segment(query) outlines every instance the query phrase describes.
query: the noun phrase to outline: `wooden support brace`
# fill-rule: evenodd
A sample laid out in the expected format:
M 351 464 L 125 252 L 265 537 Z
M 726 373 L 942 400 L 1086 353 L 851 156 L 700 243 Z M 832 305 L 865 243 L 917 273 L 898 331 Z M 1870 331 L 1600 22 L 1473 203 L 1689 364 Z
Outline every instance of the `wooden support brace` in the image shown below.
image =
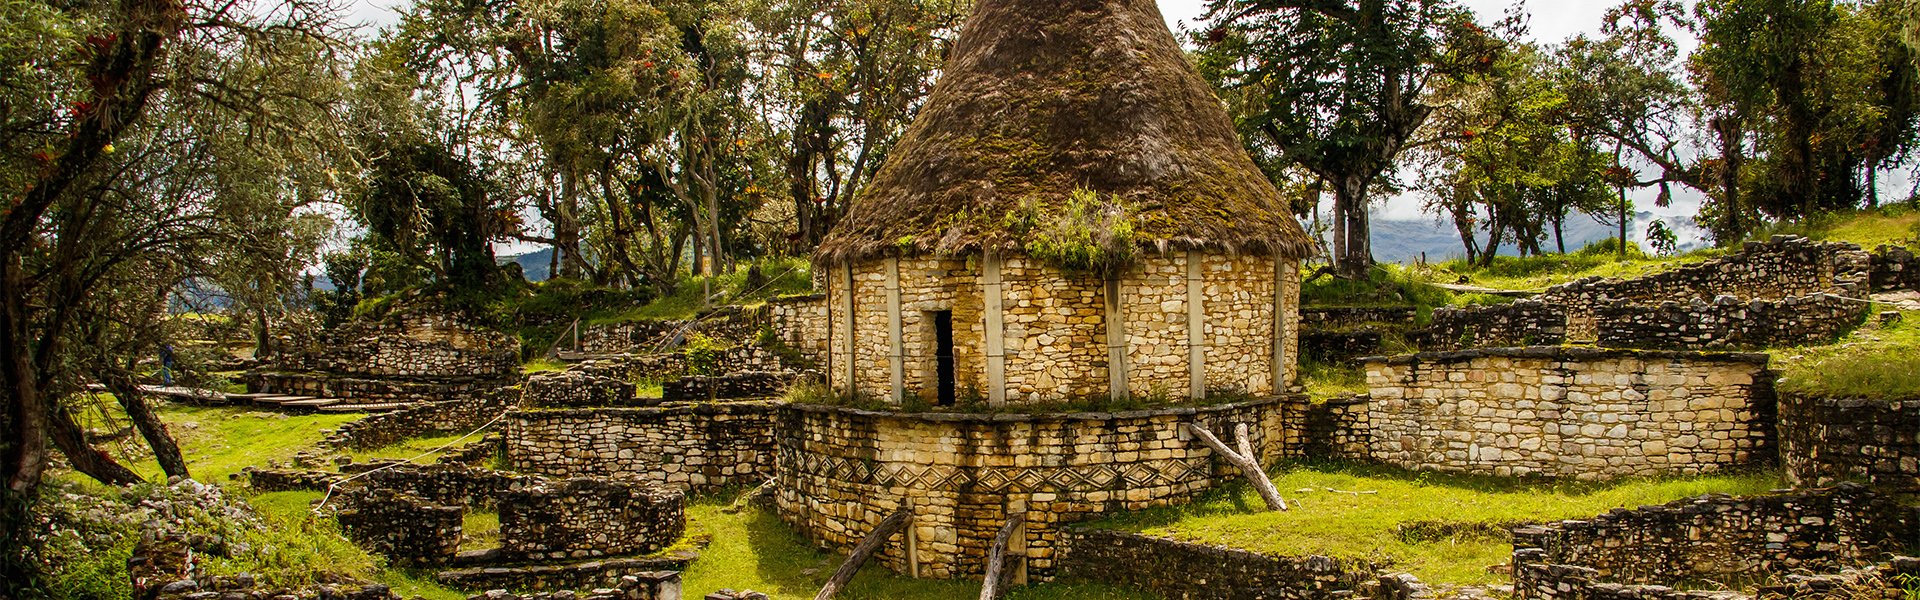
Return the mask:
M 853 577 L 865 562 L 883 546 L 885 542 L 910 524 L 912 513 L 910 509 L 904 508 L 879 522 L 853 550 L 839 568 L 835 571 L 813 600 L 829 600 Z
M 1001 584 L 1002 574 L 1007 562 L 1011 540 L 1017 535 L 1024 538 L 1024 530 L 1025 512 L 1012 514 L 993 539 L 989 552 L 983 580 L 983 586 L 979 596 L 979 600 L 998 600 L 1006 591 Z M 1018 559 L 1023 563 L 1020 571 L 1024 571 L 1024 551 Z M 1020 539 L 1019 547 L 1015 550 L 1024 550 L 1024 539 Z
M 1238 452 L 1228 447 L 1210 431 L 1198 423 L 1192 423 L 1187 425 L 1191 432 L 1216 453 L 1240 469 L 1253 485 L 1270 510 L 1287 511 L 1288 507 L 1271 481 L 1260 466 L 1257 459 L 1258 455 L 1252 451 L 1246 424 L 1238 424 L 1235 432 L 1240 449 Z

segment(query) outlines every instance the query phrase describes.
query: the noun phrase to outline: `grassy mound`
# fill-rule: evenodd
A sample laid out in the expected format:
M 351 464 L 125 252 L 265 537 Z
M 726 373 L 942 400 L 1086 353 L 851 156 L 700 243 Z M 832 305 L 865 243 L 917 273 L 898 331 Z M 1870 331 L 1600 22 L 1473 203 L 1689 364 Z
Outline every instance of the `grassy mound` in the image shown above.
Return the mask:
M 1413 472 L 1384 467 L 1330 463 L 1326 464 L 1283 464 L 1272 472 L 1275 484 L 1292 506 L 1289 512 L 1264 512 L 1258 495 L 1246 485 L 1235 485 L 1193 504 L 1116 515 L 1093 526 L 1282 555 L 1317 555 L 1375 560 L 1412 573 L 1430 584 L 1489 584 L 1507 580 L 1489 569 L 1509 562 L 1511 547 L 1506 528 L 1512 524 L 1587 517 L 1616 508 L 1656 504 L 1707 493 L 1754 494 L 1785 486 L 1776 473 L 1757 473 L 1595 483 L 1529 480 Z

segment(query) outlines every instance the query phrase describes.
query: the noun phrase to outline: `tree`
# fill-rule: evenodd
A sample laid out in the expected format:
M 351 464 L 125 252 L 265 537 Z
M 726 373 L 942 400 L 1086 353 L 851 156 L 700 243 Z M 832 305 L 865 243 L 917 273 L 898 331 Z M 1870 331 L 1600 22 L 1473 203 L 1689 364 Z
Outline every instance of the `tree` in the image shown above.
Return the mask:
M 120 0 L 83 6 L 22 1 L 5 5 L 23 26 L 8 26 L 0 43 L 4 67 L 22 75 L 0 91 L 4 131 L 0 178 L 11 190 L 0 218 L 0 411 L 0 548 L 0 596 L 37 597 L 37 572 L 25 555 L 27 509 L 50 461 L 50 442 L 78 469 L 105 482 L 122 483 L 138 477 L 92 447 L 67 409 L 89 379 L 114 384 L 119 370 L 152 354 L 165 297 L 183 282 L 212 276 L 215 256 L 261 224 L 279 222 L 299 204 L 318 198 L 330 182 L 320 165 L 352 161 L 337 137 L 338 32 L 324 7 L 297 1 L 265 7 L 250 4 Z M 171 444 L 150 412 L 130 406 L 129 413 L 163 458 Z M 120 399 L 122 403 L 141 403 L 136 393 Z M 249 154 L 260 162 L 232 161 Z
M 1196 34 L 1200 71 L 1232 101 L 1237 123 L 1256 156 L 1279 156 L 1312 172 L 1334 191 L 1333 262 L 1344 277 L 1364 277 L 1371 268 L 1368 217 L 1368 188 L 1390 171 L 1433 110 L 1423 98 L 1434 83 L 1488 67 L 1498 42 L 1474 24 L 1471 13 L 1443 0 L 1358 0 L 1347 2 L 1288 0 L 1210 0 L 1204 32 Z
M 912 119 L 931 87 L 961 20 L 972 3 L 962 0 L 836 0 L 822 3 L 787 0 L 767 0 L 753 7 L 755 70 L 763 75 L 756 86 L 756 100 L 769 109 L 767 115 L 782 141 L 774 155 L 783 167 L 796 226 L 790 251 L 805 254 L 818 244 L 837 216 L 878 169 L 881 161 Z

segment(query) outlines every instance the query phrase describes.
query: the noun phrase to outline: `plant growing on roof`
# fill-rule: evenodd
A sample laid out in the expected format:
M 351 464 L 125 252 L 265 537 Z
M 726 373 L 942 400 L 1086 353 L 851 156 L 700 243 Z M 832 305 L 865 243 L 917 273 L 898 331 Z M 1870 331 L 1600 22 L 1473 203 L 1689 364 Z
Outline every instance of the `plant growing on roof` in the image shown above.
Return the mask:
M 1051 207 L 1032 200 L 1025 201 L 1009 216 L 1011 229 L 1025 240 L 1023 248 L 1029 256 L 1067 271 L 1112 275 L 1130 264 L 1135 255 L 1136 239 L 1133 213 L 1121 198 L 1114 194 L 1103 199 L 1093 191 L 1081 188 L 1074 191 L 1063 205 Z

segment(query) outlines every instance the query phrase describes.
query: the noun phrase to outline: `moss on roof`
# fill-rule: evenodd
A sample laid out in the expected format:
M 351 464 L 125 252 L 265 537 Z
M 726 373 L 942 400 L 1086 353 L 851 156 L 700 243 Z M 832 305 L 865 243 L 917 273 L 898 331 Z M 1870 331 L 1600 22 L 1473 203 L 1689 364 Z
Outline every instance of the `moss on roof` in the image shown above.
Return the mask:
M 1161 251 L 1178 248 L 1305 257 L 1316 247 L 1286 208 L 1286 201 L 1247 156 L 1220 101 L 1192 69 L 1152 0 L 981 0 L 962 31 L 940 81 L 897 147 L 814 255 L 822 263 L 864 259 L 888 253 L 951 255 L 983 250 L 1019 251 L 1034 233 L 1010 226 L 1006 215 L 1031 202 L 1063 207 L 1077 190 L 1116 198 L 1130 208 L 1134 241 Z

